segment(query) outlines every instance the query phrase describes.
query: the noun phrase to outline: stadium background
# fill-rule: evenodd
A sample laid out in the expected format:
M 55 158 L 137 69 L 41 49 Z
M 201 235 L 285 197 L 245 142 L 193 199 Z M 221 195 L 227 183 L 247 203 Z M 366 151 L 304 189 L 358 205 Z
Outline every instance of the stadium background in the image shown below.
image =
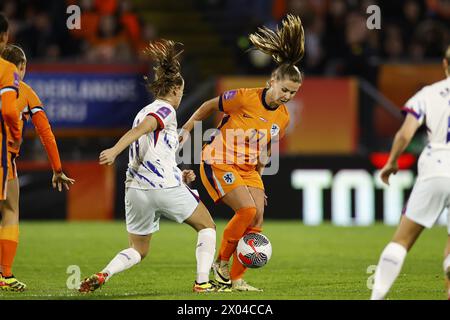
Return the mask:
M 329 220 L 338 225 L 370 225 L 379 220 L 391 225 L 396 223 L 413 183 L 416 159 L 424 143 L 425 131 L 418 134 L 401 162 L 402 173 L 397 175 L 392 189 L 385 190 L 376 177 L 387 156 L 393 135 L 401 123 L 400 107 L 418 88 L 444 78 L 441 61 L 445 46 L 450 42 L 449 13 L 446 1 L 434 0 L 421 1 L 283 0 L 122 0 L 87 0 L 75 1 L 3 0 L 0 7 L 11 21 L 10 42 L 20 44 L 28 55 L 28 72 L 25 79 L 41 97 L 55 133 L 65 172 L 78 181 L 69 192 L 57 193 L 50 187 L 51 171 L 44 151 L 32 128 L 27 128 L 18 165 L 21 189 L 20 207 L 22 220 L 107 220 L 124 218 L 124 180 L 127 161 L 126 151 L 118 158 L 114 167 L 100 167 L 97 162 L 100 151 L 112 145 L 129 128 L 136 113 L 153 98 L 145 91 L 143 75 L 151 73 L 151 61 L 141 53 L 148 41 L 165 38 L 181 41 L 185 46 L 182 64 L 186 85 L 185 96 L 178 112 L 178 123 L 182 124 L 201 103 L 227 89 L 245 86 L 263 86 L 273 67 L 269 57 L 250 50 L 246 36 L 260 25 L 274 26 L 288 13 L 298 14 L 304 23 L 306 38 L 306 55 L 300 66 L 305 75 L 305 81 L 294 101 L 290 102 L 291 126 L 281 146 L 279 174 L 265 177 L 269 205 L 265 214 L 266 219 L 291 219 L 314 225 Z M 222 206 L 214 207 L 199 180 L 194 184 L 215 218 L 229 218 L 230 212 Z M 373 3 L 381 7 L 381 30 L 368 30 L 366 8 Z M 66 22 L 70 15 L 66 10 L 72 3 L 81 7 L 81 30 L 68 30 Z M 219 119 L 203 124 L 203 129 L 213 127 Z M 198 172 L 198 165 L 182 165 Z

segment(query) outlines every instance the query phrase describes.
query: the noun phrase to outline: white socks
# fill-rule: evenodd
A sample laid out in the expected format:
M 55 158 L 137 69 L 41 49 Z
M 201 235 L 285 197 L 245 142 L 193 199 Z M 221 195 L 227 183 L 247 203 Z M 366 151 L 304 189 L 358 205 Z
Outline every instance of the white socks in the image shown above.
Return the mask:
M 101 272 L 109 274 L 107 280 L 113 275 L 117 273 L 121 272 L 131 267 L 136 264 L 138 264 L 141 260 L 141 256 L 138 251 L 133 248 L 130 248 L 123 250 L 116 255 L 110 262 Z
M 197 277 L 196 279 L 197 283 L 209 282 L 209 275 L 212 263 L 214 259 L 216 242 L 216 230 L 211 228 L 206 228 L 198 231 L 198 239 L 196 249 L 197 271 Z
M 380 257 L 375 274 L 373 290 L 372 291 L 371 300 L 382 300 L 386 295 L 390 289 L 392 285 L 398 276 L 401 270 L 407 251 L 403 246 L 399 244 L 394 242 L 390 242 L 385 248 Z

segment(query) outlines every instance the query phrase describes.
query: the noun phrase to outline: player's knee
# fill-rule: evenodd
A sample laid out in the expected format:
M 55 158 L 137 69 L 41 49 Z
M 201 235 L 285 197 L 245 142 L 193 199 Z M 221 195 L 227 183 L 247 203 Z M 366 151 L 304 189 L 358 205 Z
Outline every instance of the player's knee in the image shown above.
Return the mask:
M 255 218 L 257 214 L 257 208 L 255 207 L 245 207 L 247 208 L 242 208 L 236 211 L 236 215 L 237 215 L 243 220 L 247 220 L 251 223 Z
M 256 210 L 256 214 L 252 224 L 252 226 L 258 226 L 262 225 L 263 218 L 264 212 L 264 207 L 258 207 L 257 205 Z
M 203 221 L 198 224 L 196 229 L 198 230 L 196 231 L 200 231 L 204 229 L 210 228 L 211 229 L 216 229 L 216 227 L 215 223 L 211 220 L 212 221 Z

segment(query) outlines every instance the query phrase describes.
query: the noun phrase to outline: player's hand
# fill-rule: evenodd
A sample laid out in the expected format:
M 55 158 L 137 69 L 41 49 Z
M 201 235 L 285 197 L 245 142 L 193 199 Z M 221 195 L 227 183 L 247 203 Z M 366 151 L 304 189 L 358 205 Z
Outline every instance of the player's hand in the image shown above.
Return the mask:
M 108 165 L 112 165 L 114 162 L 117 155 L 113 148 L 108 149 L 104 150 L 100 153 L 99 159 L 99 163 L 102 165 L 104 164 Z
M 68 177 L 62 172 L 53 172 L 52 183 L 52 185 L 54 189 L 57 188 L 59 192 L 61 192 L 64 186 L 66 190 L 69 190 L 69 185 L 73 185 L 75 182 L 75 180 Z
M 182 172 L 182 176 L 183 182 L 187 184 L 193 182 L 195 180 L 196 176 L 193 170 L 183 170 Z
M 391 174 L 396 174 L 398 170 L 398 166 L 397 163 L 390 163 L 388 162 L 382 169 L 380 173 L 380 177 L 383 182 L 387 185 L 389 185 L 389 178 Z
M 185 142 L 189 139 L 190 135 L 190 132 L 187 130 L 182 128 L 180 131 L 179 136 L 179 148 L 181 148 Z
M 266 194 L 264 194 L 264 206 L 267 206 L 268 204 L 267 200 L 268 198 Z

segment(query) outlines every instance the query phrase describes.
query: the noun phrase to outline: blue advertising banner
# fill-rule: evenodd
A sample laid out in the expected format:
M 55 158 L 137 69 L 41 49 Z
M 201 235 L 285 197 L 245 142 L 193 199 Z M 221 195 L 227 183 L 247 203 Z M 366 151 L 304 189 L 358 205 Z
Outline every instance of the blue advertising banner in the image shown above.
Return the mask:
M 53 128 L 58 129 L 100 129 L 127 128 L 131 126 L 134 117 L 138 111 L 151 101 L 150 95 L 146 90 L 143 77 L 144 73 L 136 68 L 131 69 L 121 68 L 112 72 L 93 68 L 89 70 L 64 72 L 61 66 L 59 70 L 55 70 L 42 68 L 38 71 L 28 72 L 25 80 L 35 91 L 43 102 L 45 110 Z

